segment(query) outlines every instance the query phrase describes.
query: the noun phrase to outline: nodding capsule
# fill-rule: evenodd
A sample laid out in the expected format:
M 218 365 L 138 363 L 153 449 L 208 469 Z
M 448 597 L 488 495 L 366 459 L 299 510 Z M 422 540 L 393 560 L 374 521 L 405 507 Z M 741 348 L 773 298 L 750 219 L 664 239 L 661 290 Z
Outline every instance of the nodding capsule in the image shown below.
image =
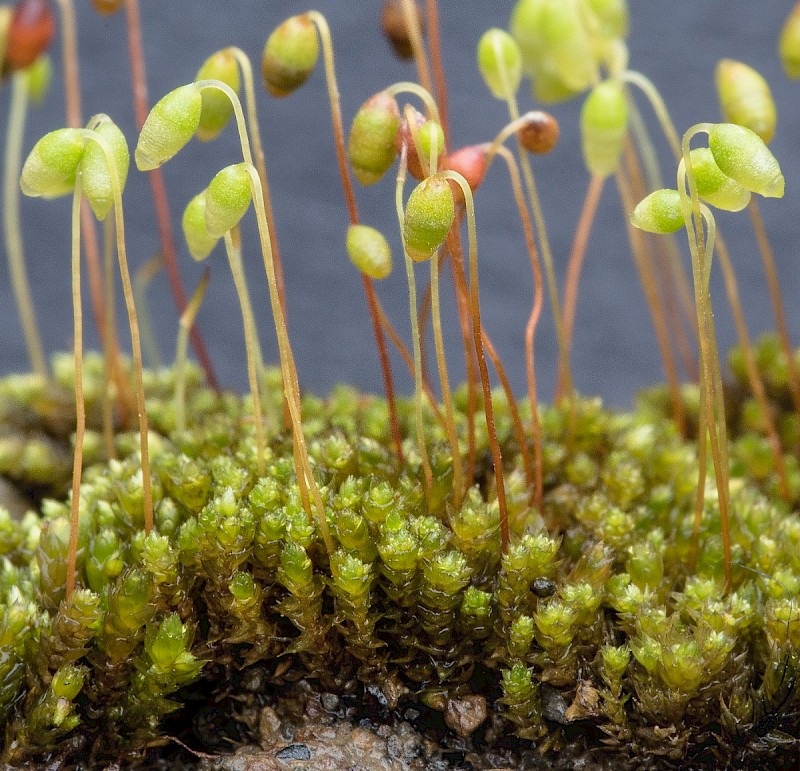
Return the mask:
M 276 28 L 269 37 L 263 49 L 261 65 L 263 79 L 266 90 L 274 97 L 285 97 L 304 84 L 315 68 L 318 57 L 319 47 L 316 30 L 313 22 L 305 13 L 289 18 Z
M 347 231 L 346 246 L 349 256 L 354 265 L 363 273 L 373 279 L 379 280 L 387 277 L 391 272 L 392 266 L 391 251 L 385 237 L 375 228 L 360 224 L 350 226 Z
M 754 69 L 748 65 L 731 59 L 723 59 L 717 65 L 715 73 L 715 82 L 724 120 L 747 127 L 760 136 L 768 144 L 775 135 L 777 119 L 776 106 L 767 81 Z
M 413 137 L 415 131 L 419 137 L 420 130 L 426 121 L 426 117 L 418 110 L 410 105 L 405 105 L 396 135 L 396 149 L 399 154 L 404 144 L 407 149 L 407 156 L 406 160 L 408 174 L 420 181 L 426 177 L 427 162 L 423 163 L 419 156 Z
M 202 96 L 202 109 L 199 124 L 197 130 L 197 137 L 202 141 L 210 141 L 217 137 L 227 124 L 234 113 L 234 107 L 228 96 L 217 89 L 203 89 Z M 240 87 L 240 80 L 238 63 L 231 49 L 222 49 L 208 57 L 198 71 L 195 80 L 218 80 L 230 87 L 232 91 L 238 95 Z
M 4 63 L 0 63 L 12 71 L 28 67 L 49 47 L 55 32 L 55 18 L 47 0 L 21 0 L 14 9 L 8 29 Z
M 407 23 L 402 0 L 387 0 L 384 5 L 381 17 L 381 27 L 384 34 L 398 58 L 405 60 L 412 58 L 413 52 L 411 37 Z M 424 30 L 424 21 L 417 0 L 413 0 L 412 6 L 421 34 Z
M 444 165 L 445 169 L 455 171 L 464 177 L 473 193 L 478 189 L 484 178 L 488 167 L 487 163 L 490 144 L 482 144 L 465 146 L 449 154 L 446 159 Z M 455 199 L 458 204 L 463 203 L 463 192 L 458 184 L 451 181 L 451 187 Z
M 780 34 L 779 41 L 779 54 L 785 71 L 788 77 L 795 79 L 800 77 L 800 3 L 796 3 L 786 20 Z
M 348 155 L 353 172 L 360 183 L 365 186 L 373 184 L 379 180 L 393 164 L 397 154 L 396 138 L 400 121 L 399 109 L 396 100 L 383 90 L 374 95 L 360 107 L 352 123 L 348 143 Z
M 479 41 L 477 52 L 477 61 L 479 70 L 488 88 L 495 98 L 505 100 L 513 97 L 518 90 L 522 74 L 522 56 L 517 42 L 505 31 L 497 28 L 493 28 L 486 31 Z
M 731 123 L 721 123 L 712 125 L 708 132 L 710 149 L 719 168 L 727 175 L 735 180 L 746 189 L 766 197 L 782 197 L 784 193 L 784 178 L 777 160 L 758 134 L 746 127 Z
M 111 15 L 119 11 L 124 4 L 124 0 L 90 0 L 93 7 L 99 14 L 104 16 Z
M 408 200 L 405 212 L 405 247 L 408 254 L 415 262 L 422 262 L 431 258 L 444 242 L 455 218 L 454 199 L 447 179 L 440 174 L 436 174 L 422 181 L 414 190 Z
M 622 82 L 613 79 L 604 81 L 595 86 L 584 103 L 581 115 L 582 148 L 587 167 L 594 176 L 605 177 L 613 173 L 617 166 L 622 151 L 627 130 L 628 112 L 628 105 Z
M 523 116 L 525 123 L 518 131 L 517 135 L 523 147 L 529 152 L 535 154 L 547 154 L 555 148 L 558 142 L 560 131 L 559 123 L 552 114 L 539 110 L 529 112 Z

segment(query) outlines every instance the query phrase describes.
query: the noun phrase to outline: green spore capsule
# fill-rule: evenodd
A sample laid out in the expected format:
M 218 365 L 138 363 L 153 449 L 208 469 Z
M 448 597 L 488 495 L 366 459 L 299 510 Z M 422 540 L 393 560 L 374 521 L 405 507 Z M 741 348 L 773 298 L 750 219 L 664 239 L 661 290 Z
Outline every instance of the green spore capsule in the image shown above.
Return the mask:
M 751 196 L 750 192 L 737 182 L 722 172 L 719 168 L 710 149 L 701 147 L 692 150 L 690 154 L 692 169 L 696 180 L 698 196 L 716 208 L 732 212 L 739 211 L 746 207 L 750 200 Z
M 192 198 L 185 208 L 182 218 L 182 228 L 187 246 L 192 257 L 197 261 L 203 261 L 208 257 L 220 240 L 209 235 L 206 223 L 206 190 L 202 192 Z
M 193 84 L 187 84 L 168 93 L 152 108 L 141 130 L 135 151 L 135 161 L 139 171 L 147 171 L 157 168 L 173 157 L 189 142 L 196 132 L 199 125 L 202 112 L 202 90 Z
M 367 186 L 375 183 L 387 172 L 394 162 L 397 155 L 396 139 L 400 123 L 399 109 L 396 100 L 389 94 L 382 91 L 373 96 L 363 104 L 356 114 L 351 127 L 348 142 L 348 157 L 355 176 L 362 185 Z
M 387 241 L 381 232 L 371 226 L 360 225 L 351 225 L 348 229 L 346 239 L 346 248 L 351 261 L 361 272 L 373 279 L 379 280 L 388 277 L 392 269 L 391 250 Z
M 88 140 L 80 164 L 82 191 L 89 202 L 96 217 L 102 221 L 111 209 L 114 201 L 114 185 L 104 150 L 96 141 Z M 122 132 L 114 122 L 109 119 L 103 119 L 93 130 L 107 145 L 113 158 L 120 194 L 125 187 L 129 166 L 129 154 L 127 142 Z
M 627 0 L 586 0 L 585 5 L 592 15 L 590 26 L 591 32 L 606 40 L 625 39 L 629 31 L 629 14 Z
M 768 83 L 756 70 L 744 63 L 729 59 L 723 59 L 717 65 L 715 72 L 715 81 L 723 117 L 726 121 L 747 127 L 759 135 L 765 143 L 769 143 L 774 136 L 776 128 L 777 116 L 775 103 Z
M 497 99 L 506 100 L 515 95 L 519 87 L 522 73 L 522 59 L 519 47 L 515 40 L 505 31 L 497 28 L 493 28 L 486 31 L 480 39 L 477 50 L 477 61 L 479 70 L 489 90 Z
M 785 71 L 788 77 L 795 79 L 800 78 L 800 5 L 795 5 L 788 16 L 780 33 L 778 51 Z
M 76 175 L 84 150 L 84 139 L 81 129 L 63 128 L 48 133 L 36 143 L 24 163 L 20 180 L 20 184 L 23 194 L 33 197 L 54 198 L 73 192 Z
M 432 153 L 435 153 L 435 157 L 438 161 L 443 156 L 445 144 L 444 132 L 440 123 L 434 120 L 425 120 L 419 128 L 417 134 L 417 140 L 427 168 L 427 165 Z
M 582 18 L 581 4 L 575 0 L 545 0 L 541 31 L 545 47 L 544 56 L 549 59 L 554 72 L 568 87 L 577 91 L 583 91 L 592 81 L 595 69 L 591 48 L 591 41 Z
M 519 45 L 523 60 L 523 66 L 527 74 L 532 75 L 538 68 L 536 49 L 539 45 L 539 38 L 538 31 L 542 9 L 544 4 L 543 0 L 518 0 L 512 12 L 509 24 L 512 35 Z
M 263 80 L 266 90 L 274 97 L 285 97 L 304 84 L 316 66 L 319 48 L 316 31 L 313 22 L 306 14 L 291 17 L 278 26 L 270 35 L 263 50 L 261 64 Z
M 41 104 L 46 97 L 49 90 L 52 78 L 52 62 L 48 54 L 42 54 L 25 71 L 27 82 L 27 86 L 29 97 L 32 103 L 37 105 Z
M 404 237 L 406 251 L 414 261 L 422 262 L 431 258 L 444 242 L 455 218 L 454 200 L 451 188 L 446 179 L 439 173 L 422 181 L 412 192 L 406 205 Z
M 586 166 L 593 175 L 604 177 L 613 173 L 617 166 L 622 151 L 627 130 L 628 112 L 627 101 L 622 83 L 615 80 L 607 80 L 597 85 L 591 92 L 584 103 L 581 116 L 582 147 Z
M 678 191 L 673 189 L 660 189 L 650 194 L 637 204 L 630 217 L 633 225 L 647 232 L 663 234 L 673 233 L 682 228 L 685 224 L 680 202 L 680 195 Z
M 524 69 L 532 76 L 535 96 L 543 101 L 558 101 L 569 98 L 587 88 L 595 75 L 595 64 L 592 53 L 592 42 L 584 22 L 581 4 L 576 0 L 520 0 L 513 10 L 510 23 L 512 33 L 521 50 Z
M 783 197 L 785 181 L 778 162 L 761 138 L 751 129 L 731 123 L 712 124 L 708 132 L 710 149 L 719 168 L 749 191 L 768 197 Z
M 201 94 L 202 108 L 199 123 L 196 132 L 197 138 L 202 141 L 210 141 L 217 137 L 226 126 L 233 114 L 233 106 L 228 96 L 216 88 L 203 89 Z M 238 94 L 240 86 L 240 78 L 238 64 L 234 55 L 229 49 L 224 49 L 213 54 L 205 61 L 198 71 L 195 80 L 218 80 L 229 86 L 231 90 Z
M 250 177 L 245 162 L 225 167 L 216 174 L 206 190 L 205 222 L 207 231 L 211 238 L 220 238 L 236 226 L 249 208 L 252 198 L 250 183 Z

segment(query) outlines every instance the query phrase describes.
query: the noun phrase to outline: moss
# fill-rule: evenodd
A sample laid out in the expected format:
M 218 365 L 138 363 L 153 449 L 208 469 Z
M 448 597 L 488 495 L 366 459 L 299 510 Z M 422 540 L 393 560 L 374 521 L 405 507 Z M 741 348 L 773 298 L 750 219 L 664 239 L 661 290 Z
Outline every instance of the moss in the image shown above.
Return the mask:
M 76 730 L 90 740 L 97 760 L 161 736 L 163 717 L 181 707 L 181 687 L 201 683 L 209 692 L 226 687 L 218 678 L 225 670 L 272 662 L 273 685 L 305 675 L 331 691 L 405 683 L 405 701 L 445 707 L 440 695 L 462 698 L 473 692 L 498 694 L 490 706 L 503 720 L 503 732 L 553 749 L 564 743 L 567 724 L 596 725 L 621 757 L 669 754 L 677 759 L 713 751 L 729 758 L 735 746 L 767 746 L 774 726 L 793 726 L 800 661 L 800 519 L 770 493 L 769 472 L 740 454 L 732 485 L 735 589 L 724 595 L 718 512 L 710 495 L 701 532 L 697 575 L 688 570 L 697 466 L 694 452 L 662 418 L 653 423 L 655 395 L 651 394 L 634 413 L 609 413 L 596 400 L 579 401 L 573 435 L 568 437 L 566 415 L 552 407 L 544 415 L 545 442 L 550 449 L 543 518 L 526 504 L 512 517 L 512 543 L 506 556 L 499 553 L 497 508 L 489 479 L 480 479 L 455 511 L 447 488 L 426 507 L 420 462 L 411 455 L 402 467 L 392 461 L 387 430 L 378 441 L 359 434 L 366 417 L 382 413 L 373 397 L 305 401 L 318 424 L 311 454 L 338 550 L 330 556 L 300 503 L 288 436 L 276 428 L 269 436 L 267 476 L 258 479 L 246 404 L 228 395 L 215 397 L 195 375 L 189 393 L 193 422 L 183 433 L 172 433 L 171 374 L 165 371 L 147 374 L 148 403 L 154 405 L 153 457 L 156 533 L 143 537 L 136 436 L 119 433 L 116 461 L 88 458 L 82 487 L 79 590 L 65 602 L 62 579 L 69 501 L 44 498 L 40 515 L 13 524 L 3 511 L 0 703 L 9 735 L 6 760 L 44 759 Z M 48 399 L 37 381 L 0 381 L 0 393 L 13 394 L 15 414 L 26 414 L 29 427 L 48 425 L 54 446 L 67 448 L 69 425 L 52 432 L 51 403 L 68 403 L 67 391 L 54 390 Z M 561 724 L 543 707 L 542 688 L 572 704 Z M 41 494 L 40 477 L 20 465 L 17 476 L 24 491 Z M 51 495 L 63 496 L 58 474 L 51 474 Z M 775 408 L 788 407 L 786 394 L 775 391 Z M 401 404 L 408 436 L 413 411 Z M 734 446 L 758 439 L 745 431 Z M 743 398 L 729 399 L 734 417 Z M 506 447 L 509 469 L 519 461 Z

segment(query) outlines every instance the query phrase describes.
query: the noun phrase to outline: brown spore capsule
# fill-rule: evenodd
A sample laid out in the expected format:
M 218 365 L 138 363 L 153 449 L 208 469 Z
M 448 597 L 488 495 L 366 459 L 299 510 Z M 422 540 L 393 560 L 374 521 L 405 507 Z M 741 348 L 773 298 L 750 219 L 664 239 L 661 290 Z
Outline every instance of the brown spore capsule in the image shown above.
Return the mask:
M 528 152 L 536 154 L 546 154 L 552 151 L 557 144 L 560 131 L 558 122 L 550 113 L 542 111 L 532 111 L 526 115 L 526 122 L 518 132 L 518 136 L 523 146 Z
M 124 3 L 124 0 L 91 0 L 91 3 L 94 9 L 101 15 L 111 15 L 119 11 L 122 7 Z
M 387 0 L 384 5 L 381 17 L 381 27 L 383 32 L 398 58 L 405 60 L 412 58 L 413 51 L 402 0 Z M 421 32 L 424 27 L 418 3 L 416 1 L 412 4 Z

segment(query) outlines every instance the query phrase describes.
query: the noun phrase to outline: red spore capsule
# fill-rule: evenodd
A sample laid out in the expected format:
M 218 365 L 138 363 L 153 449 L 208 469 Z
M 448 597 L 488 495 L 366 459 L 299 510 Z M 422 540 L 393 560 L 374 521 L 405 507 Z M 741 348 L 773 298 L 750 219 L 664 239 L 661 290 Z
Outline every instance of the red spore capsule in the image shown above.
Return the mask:
M 47 49 L 55 33 L 55 18 L 47 0 L 21 0 L 14 9 L 8 33 L 8 43 L 5 55 L 5 64 L 11 71 L 28 67 Z

